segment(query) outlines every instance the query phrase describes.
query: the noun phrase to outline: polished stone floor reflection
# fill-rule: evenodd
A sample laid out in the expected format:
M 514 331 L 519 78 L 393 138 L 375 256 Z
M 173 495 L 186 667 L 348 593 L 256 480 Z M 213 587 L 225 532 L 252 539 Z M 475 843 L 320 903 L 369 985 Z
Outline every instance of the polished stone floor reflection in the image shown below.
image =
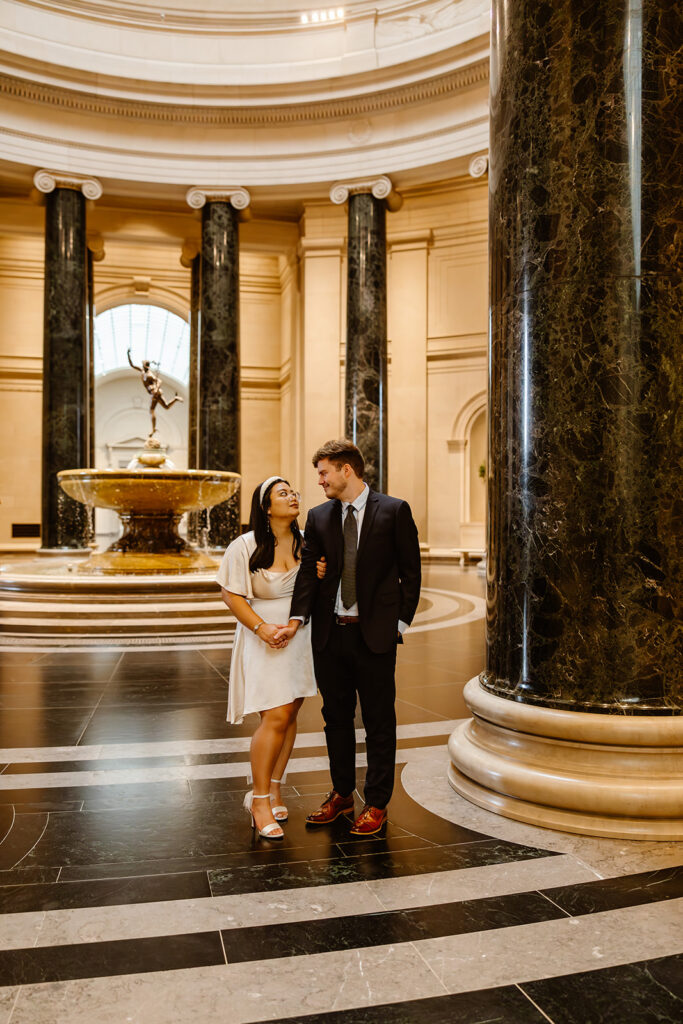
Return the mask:
M 168 1024 L 269 1021 L 336 1024 L 474 1022 L 584 1024 L 588 1021 L 633 1024 L 683 1020 L 683 900 L 682 845 L 589 839 L 522 825 L 474 807 L 453 793 L 446 780 L 448 734 L 466 713 L 461 688 L 483 666 L 483 580 L 474 567 L 428 569 L 420 614 L 399 655 L 396 788 L 386 832 L 370 838 L 352 837 L 343 818 L 327 829 L 307 831 L 302 818 L 330 788 L 318 698 L 308 699 L 301 712 L 297 745 L 284 793 L 290 812 L 285 842 L 274 846 L 253 838 L 241 802 L 246 783 L 251 720 L 236 728 L 225 723 L 230 645 L 164 647 L 116 638 L 91 650 L 55 644 L 51 650 L 0 642 L 0 864 L 0 1024 Z M 364 736 L 358 720 L 359 783 L 364 772 Z

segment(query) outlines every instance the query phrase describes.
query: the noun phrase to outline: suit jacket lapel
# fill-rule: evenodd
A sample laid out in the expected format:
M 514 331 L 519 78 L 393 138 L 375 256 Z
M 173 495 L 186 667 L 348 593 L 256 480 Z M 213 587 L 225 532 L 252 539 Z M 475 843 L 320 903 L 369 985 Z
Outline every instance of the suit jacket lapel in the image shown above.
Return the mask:
M 359 559 L 365 547 L 378 508 L 379 502 L 378 494 L 374 490 L 370 489 L 365 509 L 359 542 L 358 551 L 358 557 Z

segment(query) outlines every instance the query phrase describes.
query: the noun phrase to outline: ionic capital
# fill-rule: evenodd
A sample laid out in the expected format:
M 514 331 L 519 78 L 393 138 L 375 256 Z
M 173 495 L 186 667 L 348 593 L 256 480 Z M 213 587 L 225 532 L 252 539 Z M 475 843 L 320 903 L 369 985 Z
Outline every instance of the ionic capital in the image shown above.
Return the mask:
M 401 195 L 393 189 L 392 183 L 389 177 L 385 175 L 366 179 L 359 179 L 349 182 L 337 182 L 331 187 L 329 195 L 332 202 L 336 205 L 343 205 L 352 194 L 371 193 L 375 198 L 385 200 L 388 210 L 395 211 L 401 207 L 403 200 Z
M 189 188 L 185 197 L 188 204 L 192 209 L 201 209 L 207 202 L 218 201 L 228 202 L 238 211 L 246 210 L 250 203 L 250 194 L 246 188 L 238 186 L 222 186 L 196 187 Z
M 99 180 L 95 178 L 76 174 L 42 169 L 35 173 L 33 180 L 35 187 L 41 192 L 47 194 L 58 188 L 70 189 L 80 191 L 88 200 L 96 200 L 100 198 L 103 192 L 103 188 Z
M 488 153 L 471 158 L 468 169 L 470 175 L 474 178 L 482 177 L 486 172 L 488 168 Z

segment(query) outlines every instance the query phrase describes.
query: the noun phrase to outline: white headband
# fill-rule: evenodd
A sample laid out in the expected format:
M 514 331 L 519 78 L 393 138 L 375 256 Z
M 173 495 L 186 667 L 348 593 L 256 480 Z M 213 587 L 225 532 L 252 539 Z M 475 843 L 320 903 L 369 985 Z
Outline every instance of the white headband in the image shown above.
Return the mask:
M 262 483 L 260 489 L 260 493 L 259 500 L 261 505 L 263 502 L 264 495 L 268 487 L 275 482 L 281 480 L 285 482 L 283 478 L 279 476 L 271 476 Z

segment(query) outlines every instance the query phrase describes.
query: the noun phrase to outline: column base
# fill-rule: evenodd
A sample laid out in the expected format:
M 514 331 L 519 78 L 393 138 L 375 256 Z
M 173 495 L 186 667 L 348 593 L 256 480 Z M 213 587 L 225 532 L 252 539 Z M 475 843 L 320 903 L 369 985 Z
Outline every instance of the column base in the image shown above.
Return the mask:
M 683 840 L 683 717 L 609 715 L 546 709 L 500 698 L 482 689 L 476 677 L 465 686 L 464 697 L 474 717 L 458 726 L 449 739 L 449 783 L 462 796 L 487 810 L 530 824 L 588 835 L 641 840 Z

